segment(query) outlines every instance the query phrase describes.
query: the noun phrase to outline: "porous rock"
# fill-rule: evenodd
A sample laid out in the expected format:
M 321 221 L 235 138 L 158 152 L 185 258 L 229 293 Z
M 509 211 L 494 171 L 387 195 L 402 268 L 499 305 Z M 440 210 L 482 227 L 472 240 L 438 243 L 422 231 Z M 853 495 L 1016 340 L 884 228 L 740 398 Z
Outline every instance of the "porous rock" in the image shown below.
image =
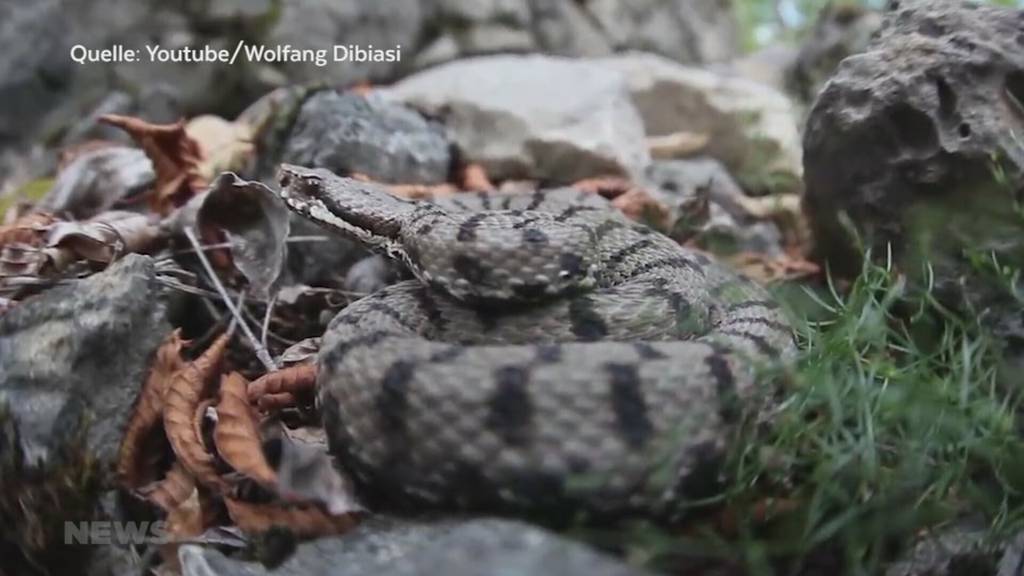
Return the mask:
M 1019 229 L 999 239 L 1000 219 L 1011 213 L 1012 196 L 993 179 L 995 162 L 1001 164 L 1012 185 L 1024 168 L 1024 152 L 1018 136 L 1024 126 L 1024 11 L 949 0 L 904 0 L 887 13 L 877 38 L 865 52 L 845 59 L 818 97 L 808 118 L 804 141 L 804 159 L 806 186 L 805 207 L 812 224 L 818 255 L 831 261 L 834 272 L 855 273 L 861 264 L 850 236 L 840 222 L 846 214 L 865 243 L 883 251 L 888 243 L 899 256 L 909 254 L 916 241 L 951 240 L 957 222 L 975 224 L 981 234 L 970 243 L 953 242 L 949 254 L 958 253 L 965 246 L 994 246 L 1003 241 L 1020 246 Z
M 774 192 L 795 191 L 799 189 L 802 170 L 800 140 L 797 128 L 797 113 L 789 99 L 770 87 L 738 76 L 725 75 L 698 68 L 685 66 L 653 54 L 631 53 L 594 61 L 608 68 L 621 72 L 627 79 L 631 96 L 642 117 L 648 136 L 658 136 L 681 132 L 706 134 L 709 138 L 705 153 L 721 161 L 740 182 L 750 189 L 769 189 Z
M 521 522 L 486 518 L 470 520 L 445 520 L 434 522 L 410 522 L 381 519 L 370 520 L 348 535 L 323 538 L 300 544 L 292 556 L 271 572 L 260 564 L 229 559 L 216 550 L 194 546 L 183 546 L 179 552 L 183 576 L 300 576 L 354 576 L 368 574 L 379 576 L 413 576 L 417 575 L 478 576 L 522 575 L 551 576 L 641 576 L 647 573 L 549 532 Z
M 369 97 L 326 90 L 312 95 L 303 104 L 284 150 L 282 161 L 306 166 L 322 167 L 341 174 L 356 172 L 381 181 L 401 183 L 439 183 L 447 180 L 451 163 L 450 146 L 440 125 L 425 119 L 414 111 L 392 102 L 387 102 L 373 95 Z
M 102 466 L 111 464 L 117 453 L 124 427 L 132 412 L 133 404 L 158 346 L 170 332 L 162 290 L 157 281 L 153 260 L 147 256 L 129 255 L 106 270 L 85 279 L 58 286 L 14 306 L 0 316 L 0 405 L 6 412 L 5 429 L 17 429 L 17 448 L 24 462 L 34 465 L 45 464 L 84 439 L 83 449 Z
M 516 56 L 505 55 L 474 58 L 446 64 L 416 74 L 381 92 L 386 98 L 403 102 L 441 119 L 465 160 L 481 163 L 493 178 L 535 178 L 561 183 L 599 175 L 639 175 L 649 161 L 642 122 L 630 99 L 626 84 L 621 74 L 590 62 L 543 56 Z

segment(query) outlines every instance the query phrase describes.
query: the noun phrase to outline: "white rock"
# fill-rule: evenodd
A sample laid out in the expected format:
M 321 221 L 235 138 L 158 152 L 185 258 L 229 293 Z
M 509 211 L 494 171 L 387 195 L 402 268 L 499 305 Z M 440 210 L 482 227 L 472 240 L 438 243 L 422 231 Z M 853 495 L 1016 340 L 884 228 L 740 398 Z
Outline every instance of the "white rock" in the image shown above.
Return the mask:
M 624 76 L 607 66 L 594 62 L 542 56 L 514 56 L 505 55 L 474 58 L 450 63 L 418 73 L 380 91 L 384 97 L 408 104 L 442 120 L 466 160 L 481 163 L 494 178 L 533 178 L 556 182 L 569 182 L 590 176 L 616 174 L 639 176 L 649 162 L 642 119 L 632 103 Z
M 772 191 L 791 192 L 799 190 L 802 172 L 802 152 L 797 125 L 798 114 L 789 98 L 771 87 L 741 77 L 724 75 L 678 64 L 663 57 L 644 53 L 630 53 L 592 61 L 625 74 L 635 104 L 641 115 L 648 134 L 652 136 L 664 135 L 682 131 L 708 134 L 710 138 L 706 153 L 724 163 L 738 180 L 748 187 L 763 188 L 768 184 Z

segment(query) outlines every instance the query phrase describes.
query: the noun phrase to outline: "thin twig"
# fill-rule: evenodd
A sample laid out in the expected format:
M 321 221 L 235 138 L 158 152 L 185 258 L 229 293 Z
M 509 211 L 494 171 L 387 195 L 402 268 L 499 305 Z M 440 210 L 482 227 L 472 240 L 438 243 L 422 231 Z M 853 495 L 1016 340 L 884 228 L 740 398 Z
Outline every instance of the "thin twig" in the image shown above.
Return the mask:
M 275 292 L 271 297 L 267 305 L 261 328 L 261 342 L 265 348 L 267 346 L 267 338 L 271 316 L 277 300 L 277 295 Z
M 252 332 L 247 323 L 243 320 L 239 311 L 235 306 L 203 251 L 192 229 L 186 226 L 185 235 L 196 251 L 196 255 L 217 291 L 251 344 L 259 361 L 263 364 L 267 371 L 274 371 L 278 368 L 269 354 Z

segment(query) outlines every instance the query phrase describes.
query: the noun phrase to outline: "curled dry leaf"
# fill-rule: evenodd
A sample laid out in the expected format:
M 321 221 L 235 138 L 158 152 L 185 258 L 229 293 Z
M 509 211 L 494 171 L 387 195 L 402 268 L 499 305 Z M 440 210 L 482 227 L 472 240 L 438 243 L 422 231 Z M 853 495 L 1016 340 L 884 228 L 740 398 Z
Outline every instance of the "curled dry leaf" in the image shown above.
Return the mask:
M 214 438 L 219 455 L 238 472 L 266 486 L 273 486 L 276 481 L 276 475 L 267 462 L 262 449 L 262 443 L 255 419 L 247 400 L 247 383 L 244 377 L 235 372 L 221 378 L 220 400 L 217 406 L 218 417 Z
M 185 501 L 195 492 L 195 482 L 193 478 L 180 462 L 175 462 L 168 471 L 163 479 L 140 488 L 136 491 L 148 500 L 166 511 L 170 512 L 174 510 Z
M 332 516 L 315 504 L 297 505 L 271 504 L 255 504 L 231 498 L 224 498 L 229 515 L 238 527 L 247 533 L 262 533 L 273 527 L 285 527 L 298 536 L 303 537 L 312 537 L 343 533 L 353 528 L 357 523 L 356 516 L 349 514 Z
M 671 225 L 671 211 L 669 207 L 655 197 L 648 191 L 623 178 L 617 177 L 599 177 L 581 180 L 572 184 L 573 187 L 611 199 L 613 205 L 631 219 L 648 224 L 662 231 L 667 231 Z
M 176 455 L 185 468 L 201 483 L 220 488 L 224 488 L 224 483 L 215 470 L 213 457 L 206 449 L 194 426 L 194 418 L 201 401 L 209 395 L 209 382 L 219 374 L 219 368 L 230 337 L 226 334 L 219 337 L 201 356 L 178 371 L 172 379 L 164 396 L 164 427 L 168 438 Z
M 304 393 L 309 394 L 315 390 L 317 370 L 315 364 L 309 363 L 292 366 L 265 374 L 250 384 L 248 390 L 248 398 L 250 403 L 259 404 L 263 410 L 262 400 L 268 396 L 275 399 L 270 402 L 274 404 L 288 399 L 282 395 L 287 394 L 294 405 L 294 397 Z
M 44 251 L 48 262 L 48 267 L 57 272 L 64 270 L 72 263 L 82 260 L 107 264 L 124 254 L 143 251 L 160 237 L 160 227 L 146 215 L 131 212 L 109 211 L 85 222 L 58 222 L 50 229 L 47 239 L 47 247 Z
M 293 393 L 283 392 L 285 393 L 268 393 L 259 397 L 256 403 L 260 412 L 268 414 L 291 408 L 298 406 L 298 401 Z
M 255 152 L 252 128 L 245 123 L 231 122 L 214 115 L 201 115 L 191 119 L 185 127 L 186 132 L 198 145 L 202 159 L 198 167 L 198 172 L 205 180 L 210 181 L 218 174 L 224 171 L 243 170 Z
M 197 213 L 197 223 L 200 230 L 219 229 L 226 234 L 231 244 L 232 261 L 238 269 L 248 280 L 255 295 L 267 299 L 271 288 L 279 277 L 286 255 L 286 239 L 289 233 L 289 212 L 268 187 L 259 182 L 244 180 L 229 172 L 220 175 L 212 185 Z
M 150 201 L 151 209 L 161 215 L 166 215 L 175 207 L 183 205 L 195 194 L 206 187 L 207 180 L 203 178 L 199 166 L 202 161 L 201 151 L 198 145 L 185 131 L 185 121 L 164 125 L 152 124 L 138 118 L 109 114 L 101 117 L 100 121 L 121 128 L 130 134 L 133 139 L 145 152 L 151 161 L 156 174 L 156 181 Z
M 143 462 L 141 454 L 148 438 L 162 421 L 163 397 L 166 389 L 172 377 L 184 364 L 181 355 L 181 350 L 188 342 L 181 338 L 181 330 L 175 330 L 165 340 L 158 349 L 148 375 L 139 394 L 133 411 L 121 442 L 117 464 L 117 475 L 122 485 L 128 488 L 137 488 L 146 481 L 146 473 L 142 470 Z

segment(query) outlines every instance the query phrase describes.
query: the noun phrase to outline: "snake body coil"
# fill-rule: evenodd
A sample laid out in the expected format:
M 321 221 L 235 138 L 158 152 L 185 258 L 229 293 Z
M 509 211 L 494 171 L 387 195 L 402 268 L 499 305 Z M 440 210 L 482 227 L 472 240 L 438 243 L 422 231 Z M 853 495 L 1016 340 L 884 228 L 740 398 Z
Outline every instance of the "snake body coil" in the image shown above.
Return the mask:
M 432 202 L 397 199 L 381 187 L 334 176 L 328 172 L 285 165 L 280 171 L 281 196 L 293 211 L 404 262 L 417 279 L 397 283 L 347 306 L 329 325 L 319 357 L 318 397 L 332 449 L 346 469 L 375 492 L 438 505 L 512 510 L 574 507 L 602 513 L 670 514 L 712 489 L 727 442 L 751 400 L 759 396 L 755 368 L 761 360 L 778 360 L 794 351 L 790 327 L 767 292 L 700 254 L 622 216 L 598 196 L 571 189 L 539 191 L 531 195 L 465 194 Z

